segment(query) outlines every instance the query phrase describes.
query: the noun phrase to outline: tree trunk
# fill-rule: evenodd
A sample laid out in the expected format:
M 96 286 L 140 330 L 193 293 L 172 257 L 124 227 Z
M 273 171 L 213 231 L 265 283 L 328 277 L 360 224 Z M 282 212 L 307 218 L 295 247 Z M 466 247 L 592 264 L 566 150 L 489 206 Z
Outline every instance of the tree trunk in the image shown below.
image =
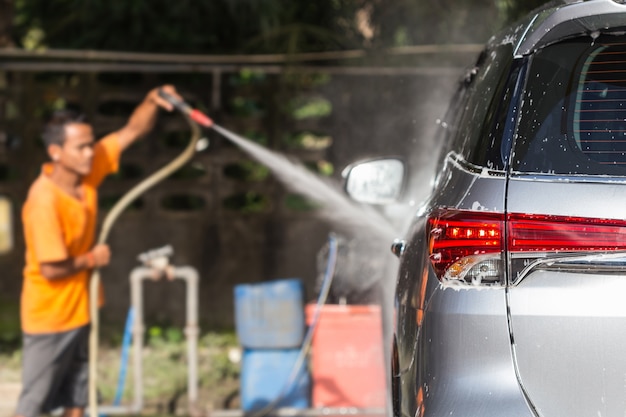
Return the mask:
M 7 47 L 14 46 L 12 38 L 13 5 L 13 0 L 0 0 L 0 47 Z

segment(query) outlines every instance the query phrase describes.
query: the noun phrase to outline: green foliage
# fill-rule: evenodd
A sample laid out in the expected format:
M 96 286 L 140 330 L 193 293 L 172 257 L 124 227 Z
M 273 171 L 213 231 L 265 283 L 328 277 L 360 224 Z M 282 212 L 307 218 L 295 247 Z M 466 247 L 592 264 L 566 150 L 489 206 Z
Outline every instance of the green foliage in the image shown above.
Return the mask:
M 320 208 L 320 205 L 314 202 L 312 202 L 304 196 L 297 194 L 288 194 L 285 198 L 285 206 L 290 209 L 295 211 L 306 212 L 312 211 Z
M 233 114 L 239 117 L 260 117 L 264 115 L 265 111 L 263 104 L 260 100 L 253 98 L 242 96 L 234 95 L 230 100 L 230 109 Z
M 147 344 L 150 345 L 155 346 L 171 344 L 178 344 L 183 340 L 184 336 L 180 328 L 168 327 L 164 328 L 159 326 L 151 326 L 148 330 L 148 335 Z
M 28 49 L 36 49 L 41 47 L 155 52 L 228 54 L 239 53 L 292 53 L 364 48 L 380 48 L 430 43 L 483 43 L 494 31 L 547 1 L 543 0 L 448 0 L 430 1 L 408 0 L 319 0 L 310 2 L 287 0 L 217 0 L 207 1 L 185 0 L 116 1 L 104 0 L 14 0 L 14 43 Z
M 548 2 L 545 0 L 528 0 L 524 1 L 508 0 L 499 0 L 497 3 L 499 8 L 500 8 L 507 19 L 507 22 L 512 22 L 516 21 L 521 18 L 532 10 L 543 5 Z
M 287 84 L 292 85 L 299 89 L 308 89 L 317 87 L 325 85 L 331 82 L 331 75 L 327 73 L 318 73 L 304 72 L 290 71 L 285 73 L 283 77 L 283 81 Z
M 422 1 L 415 0 L 396 0 L 392 1 L 367 1 L 364 6 L 370 13 L 370 23 L 376 34 L 373 42 L 379 47 L 401 46 L 423 44 L 472 43 L 482 43 L 506 24 L 516 20 L 533 9 L 548 2 L 550 0 L 468 0 L 461 2 L 454 0 Z
M 165 326 L 150 326 L 146 333 L 146 339 L 142 356 L 144 373 L 144 396 L 148 413 L 162 411 L 176 404 L 177 399 L 185 399 L 187 387 L 187 346 L 182 328 Z M 200 390 L 199 395 L 202 404 L 212 404 L 213 408 L 221 408 L 226 398 L 234 392 L 238 387 L 240 349 L 234 332 L 209 332 L 200 336 L 198 343 L 198 370 Z M 98 359 L 99 389 L 105 404 L 110 404 L 116 393 L 121 361 L 121 337 L 108 337 L 109 341 L 100 346 Z M 9 383 L 18 383 L 21 379 L 22 352 L 18 345 L 13 345 L 12 349 L 8 349 L 3 338 L 0 343 L 0 380 Z M 18 312 L 15 311 L 18 304 L 3 300 L 0 304 L 0 335 L 7 336 L 7 329 L 20 337 Z M 122 403 L 128 403 L 132 397 L 132 356 L 128 368 Z M 178 408 L 183 409 L 180 403 Z
M 148 410 L 165 410 L 186 396 L 187 384 L 187 347 L 182 329 L 176 327 L 160 326 L 151 326 L 147 331 L 143 355 L 144 383 L 144 397 Z M 225 398 L 237 389 L 240 370 L 239 362 L 230 360 L 239 349 L 236 336 L 233 332 L 210 332 L 200 337 L 198 343 L 198 370 L 200 390 L 200 399 L 202 404 L 213 403 L 215 408 L 221 408 Z M 105 403 L 110 403 L 115 395 L 119 371 L 121 350 L 119 346 L 101 347 L 98 364 L 100 379 L 99 388 Z M 128 363 L 129 369 L 122 402 L 127 403 L 132 397 L 133 389 L 130 374 L 132 363 Z M 0 355 L 0 365 L 4 358 Z
M 303 131 L 288 135 L 284 137 L 283 142 L 288 148 L 300 148 L 310 150 L 315 150 L 326 149 L 332 145 L 332 137 L 307 131 Z
M 242 181 L 246 181 L 257 182 L 265 180 L 269 175 L 269 169 L 264 165 L 251 161 L 243 161 L 243 162 L 227 165 L 224 169 L 224 175 L 230 178 Z
M 16 349 L 8 351 L 4 351 L 0 349 L 0 381 L 4 383 L 17 383 L 21 382 L 22 349 Z
M 0 352 L 11 352 L 21 345 L 21 331 L 19 313 L 19 302 L 15 300 L 10 300 L 2 298 L 4 299 L 0 299 Z
M 244 132 L 243 136 L 248 139 L 261 145 L 266 146 L 268 145 L 268 139 L 267 134 L 264 133 L 264 132 L 252 130 L 247 130 L 249 131 Z
M 270 201 L 268 197 L 262 194 L 252 191 L 236 194 L 226 198 L 222 202 L 224 208 L 244 214 L 259 213 L 266 211 L 270 206 Z
M 233 360 L 232 356 L 240 356 L 238 353 L 238 342 L 235 332 L 221 333 L 212 332 L 205 335 L 201 338 L 199 344 L 208 352 L 213 352 L 211 365 L 206 361 L 202 361 L 200 367 L 206 369 L 211 366 L 204 375 L 207 383 L 216 383 L 224 379 L 229 379 L 238 378 L 240 373 L 240 366 L 239 362 Z
M 316 165 L 317 171 L 320 175 L 327 176 L 331 176 L 334 172 L 334 168 L 333 164 L 327 161 L 322 160 L 318 161 L 317 161 Z
M 288 112 L 294 119 L 299 120 L 311 118 L 319 118 L 330 115 L 332 112 L 332 105 L 329 100 L 322 97 L 297 97 L 290 102 Z
M 354 2 L 346 0 L 320 0 L 313 2 L 295 2 L 291 0 L 215 0 L 209 1 L 181 0 L 175 1 L 159 0 L 141 1 L 137 0 L 121 1 L 99 0 L 82 1 L 78 0 L 17 0 L 15 4 L 15 39 L 18 44 L 33 49 L 43 45 L 58 48 L 121 50 L 182 53 L 209 53 L 314 51 L 351 45 L 359 41 L 359 35 L 354 25 L 339 17 L 352 15 L 357 6 Z
M 264 82 L 267 78 L 265 73 L 261 71 L 257 71 L 248 68 L 244 68 L 237 73 L 230 76 L 229 79 L 229 85 L 234 86 L 255 85 Z

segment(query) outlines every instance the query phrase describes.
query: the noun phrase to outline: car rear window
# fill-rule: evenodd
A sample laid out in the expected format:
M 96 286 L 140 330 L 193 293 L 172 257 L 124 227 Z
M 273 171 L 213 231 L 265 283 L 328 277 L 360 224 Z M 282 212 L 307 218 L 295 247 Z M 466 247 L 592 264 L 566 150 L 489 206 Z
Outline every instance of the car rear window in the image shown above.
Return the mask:
M 521 111 L 521 117 L 512 162 L 514 171 L 558 174 L 626 175 L 626 36 L 607 36 L 594 39 L 588 37 L 572 40 L 544 48 L 535 54 L 531 61 Z

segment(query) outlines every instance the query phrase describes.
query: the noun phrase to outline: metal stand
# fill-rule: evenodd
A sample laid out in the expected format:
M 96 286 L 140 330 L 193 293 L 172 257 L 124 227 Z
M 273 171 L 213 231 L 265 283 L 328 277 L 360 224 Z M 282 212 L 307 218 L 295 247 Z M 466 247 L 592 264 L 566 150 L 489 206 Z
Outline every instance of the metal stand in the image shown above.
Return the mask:
M 184 331 L 187 345 L 188 379 L 188 397 L 190 410 L 196 407 L 198 396 L 198 371 L 197 344 L 199 331 L 198 326 L 198 274 L 196 269 L 187 266 L 172 268 L 172 279 L 184 279 L 187 284 L 186 307 L 186 323 Z M 133 409 L 140 413 L 143 408 L 143 368 L 142 363 L 143 339 L 144 334 L 142 280 L 147 279 L 154 279 L 154 269 L 139 266 L 131 272 L 131 295 L 132 305 L 136 312 L 133 330 L 133 376 L 134 392 Z
M 178 267 L 170 266 L 168 262 L 163 263 L 163 249 L 140 255 L 140 259 L 150 267 L 137 267 L 130 273 L 131 299 L 131 306 L 135 312 L 133 328 L 133 398 L 131 406 L 99 406 L 100 413 L 104 415 L 111 414 L 140 414 L 143 409 L 143 365 L 142 361 L 143 339 L 145 331 L 143 313 L 143 299 L 142 284 L 144 280 L 149 279 L 153 280 L 165 275 L 169 279 L 182 279 L 187 283 L 186 302 L 186 324 L 184 330 L 187 348 L 188 376 L 188 393 L 189 411 L 192 415 L 197 410 L 198 392 L 198 365 L 197 348 L 199 331 L 198 324 L 198 288 L 199 276 L 196 269 L 188 266 Z M 159 254 L 158 259 L 150 256 L 155 254 Z M 168 257 L 171 253 L 166 250 Z

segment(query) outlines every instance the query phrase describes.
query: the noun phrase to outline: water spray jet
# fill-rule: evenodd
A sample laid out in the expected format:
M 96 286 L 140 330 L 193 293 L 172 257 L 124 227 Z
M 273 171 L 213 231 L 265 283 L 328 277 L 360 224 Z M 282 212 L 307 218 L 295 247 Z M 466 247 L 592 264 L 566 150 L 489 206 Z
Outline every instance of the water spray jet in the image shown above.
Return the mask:
M 347 197 L 344 193 L 331 183 L 324 180 L 299 163 L 291 161 L 283 155 L 268 149 L 232 132 L 217 124 L 210 118 L 200 111 L 193 108 L 188 104 L 166 93 L 161 91 L 161 97 L 167 100 L 178 110 L 203 127 L 213 130 L 236 145 L 260 163 L 268 167 L 281 182 L 289 189 L 306 197 L 320 205 L 320 216 L 330 222 L 339 230 L 376 239 L 381 239 L 388 245 L 400 234 L 385 217 L 372 208 L 358 205 Z

